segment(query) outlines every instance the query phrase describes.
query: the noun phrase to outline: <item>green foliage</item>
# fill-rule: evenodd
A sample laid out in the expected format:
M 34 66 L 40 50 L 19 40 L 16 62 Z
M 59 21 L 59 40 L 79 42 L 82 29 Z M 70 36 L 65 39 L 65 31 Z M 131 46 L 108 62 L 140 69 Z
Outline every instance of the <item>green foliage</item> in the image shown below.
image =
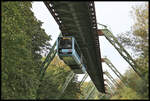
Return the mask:
M 80 90 L 79 85 L 78 87 L 77 76 L 74 77 L 71 81 L 63 94 L 60 98 L 58 98 L 61 93 L 62 88 L 61 88 L 65 82 L 66 78 L 69 74 L 70 72 L 70 68 L 66 65 L 62 62 L 64 61 L 60 61 L 60 59 L 56 56 L 49 66 L 46 71 L 46 73 L 43 79 L 42 84 L 40 88 L 40 92 L 39 93 L 40 99 L 78 99 L 81 91 Z
M 49 47 L 48 42 L 49 39 L 50 41 L 50 38 L 41 27 L 42 23 L 35 18 L 33 12 L 30 10 L 32 6 L 30 2 L 2 2 L 2 45 L 1 43 L 2 47 L 1 46 L 2 52 L 2 58 L 1 56 L 2 62 L 2 99 L 33 99 L 35 98 L 36 90 L 38 86 L 39 82 L 37 74 L 39 67 L 41 63 L 41 50 L 46 47 Z
M 123 86 L 123 84 L 121 88 L 118 87 L 115 92 L 117 92 L 110 98 L 113 99 L 148 99 L 148 94 L 147 83 L 142 80 L 135 72 L 132 72 L 134 71 L 130 69 L 129 71 L 128 69 L 124 75 L 124 78 L 121 79 L 124 81 L 126 81 L 127 85 L 128 86 Z
M 148 48 L 149 47 L 148 43 L 149 39 L 148 34 L 148 3 L 145 3 L 145 4 L 138 6 L 133 7 L 133 10 L 131 11 L 132 17 L 133 17 L 135 22 L 134 21 L 134 25 L 131 28 L 131 30 L 123 34 L 120 34 L 118 37 L 119 40 L 121 44 L 132 49 L 134 53 L 133 55 L 136 57 L 136 61 L 139 67 L 138 69 L 140 70 L 143 77 L 144 78 L 148 81 L 148 57 L 149 53 Z
M 133 10 L 131 12 L 133 19 L 134 17 L 134 21 L 135 21 L 133 26 L 132 26 L 130 31 L 128 31 L 125 33 L 118 35 L 118 38 L 122 45 L 124 45 L 126 47 L 130 47 L 134 52 L 139 53 L 137 52 L 141 53 L 138 55 L 147 56 L 148 54 L 148 39 L 149 41 L 148 32 L 148 3 L 146 3 L 143 5 L 133 7 Z
M 136 92 L 132 89 L 127 87 L 123 87 L 123 89 L 119 89 L 121 90 L 118 92 L 121 92 L 111 98 L 112 99 L 141 99 L 141 97 L 136 93 L 138 92 Z
M 148 96 L 149 91 L 148 88 L 149 88 L 148 81 L 149 83 L 148 76 L 148 62 L 149 64 L 148 55 L 149 54 L 148 47 L 149 46 L 148 43 L 149 39 L 148 34 L 148 3 L 145 3 L 145 4 L 138 6 L 133 7 L 133 9 L 131 12 L 135 22 L 131 30 L 125 33 L 118 36 L 118 38 L 122 45 L 123 45 L 130 48 L 134 51 L 134 56 L 135 54 L 136 58 L 135 60 L 138 65 L 138 69 L 139 69 L 144 79 L 143 81 L 135 72 L 134 73 L 131 69 L 125 72 L 127 73 L 124 74 L 124 78 L 121 79 L 125 81 L 126 81 L 128 85 L 127 87 L 120 88 L 115 92 L 119 92 L 111 98 L 114 99 L 146 99 L 150 98 Z
M 81 92 L 80 97 L 80 99 L 84 99 L 88 96 L 87 95 L 94 85 L 93 82 L 89 81 L 91 82 L 83 82 L 82 86 L 80 88 Z M 101 97 L 101 93 L 95 88 L 93 92 L 89 95 L 88 99 L 100 99 Z
M 41 65 L 43 59 L 41 54 L 48 50 L 50 46 L 49 42 L 50 38 L 41 27 L 42 23 L 35 18 L 33 12 L 30 10 L 32 6 L 30 2 L 2 2 L 2 43 L 1 51 L 2 49 L 2 54 L 1 58 L 2 62 L 2 96 L 1 94 L 2 99 L 35 99 L 37 90 L 40 83 L 41 83 L 39 94 L 41 99 L 56 99 L 60 95 L 61 89 L 60 89 L 64 83 L 67 77 L 70 72 L 70 68 L 61 61 L 56 57 L 50 65 L 47 70 L 42 82 L 39 81 L 39 69 Z M 136 61 L 140 68 L 139 69 L 147 82 L 144 82 L 134 73 L 131 70 L 127 71 L 123 79 L 125 81 L 127 81 L 128 87 L 123 86 L 123 87 L 116 90 L 117 94 L 112 97 L 112 99 L 148 99 L 148 92 L 149 94 L 148 87 L 149 87 L 148 82 L 148 39 L 149 41 L 148 34 L 148 5 L 146 4 L 139 7 L 133 8 L 133 12 L 135 19 L 135 23 L 130 31 L 117 37 L 124 46 L 131 47 L 135 53 L 139 53 Z M 77 81 L 77 75 L 71 81 L 68 86 L 64 93 L 61 97 L 61 99 L 78 99 L 86 95 L 83 90 L 88 83 L 84 83 L 82 88 L 79 88 L 79 85 Z M 97 99 L 105 99 L 110 98 L 106 95 L 102 97 L 98 92 L 93 95 Z

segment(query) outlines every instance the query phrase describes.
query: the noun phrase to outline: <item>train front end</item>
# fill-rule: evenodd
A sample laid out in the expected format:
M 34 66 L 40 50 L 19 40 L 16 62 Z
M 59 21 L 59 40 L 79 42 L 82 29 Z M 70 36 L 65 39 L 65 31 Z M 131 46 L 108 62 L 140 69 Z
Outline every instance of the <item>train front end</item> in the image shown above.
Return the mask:
M 80 55 L 79 50 L 76 44 L 78 43 L 75 42 L 75 38 L 70 36 L 66 36 L 68 37 L 58 37 L 57 44 L 57 52 L 61 60 L 63 60 L 65 64 L 67 64 L 74 72 L 74 73 L 78 74 L 82 74 L 85 73 L 85 68 L 84 64 L 82 64 Z

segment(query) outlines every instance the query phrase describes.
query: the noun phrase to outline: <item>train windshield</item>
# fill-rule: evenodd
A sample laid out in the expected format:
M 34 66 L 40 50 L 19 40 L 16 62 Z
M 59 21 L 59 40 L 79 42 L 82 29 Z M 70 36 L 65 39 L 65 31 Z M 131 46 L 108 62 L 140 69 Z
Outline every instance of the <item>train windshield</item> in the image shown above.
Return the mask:
M 62 37 L 64 38 L 61 37 L 59 41 L 59 49 L 72 49 L 72 38 L 66 38 Z

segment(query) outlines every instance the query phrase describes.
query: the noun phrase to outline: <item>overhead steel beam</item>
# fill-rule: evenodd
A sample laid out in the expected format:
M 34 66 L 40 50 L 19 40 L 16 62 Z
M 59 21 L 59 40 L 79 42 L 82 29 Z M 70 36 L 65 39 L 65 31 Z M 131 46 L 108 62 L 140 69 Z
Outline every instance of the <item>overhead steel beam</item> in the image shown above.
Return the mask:
M 74 36 L 76 39 L 79 46 L 80 47 L 84 57 L 85 57 L 85 64 L 87 68 L 87 71 L 91 79 L 95 85 L 98 90 L 99 91 L 104 93 L 105 92 L 104 85 L 103 74 L 102 65 L 100 61 L 99 63 L 99 58 L 101 58 L 100 51 L 99 42 L 97 32 L 97 27 L 95 10 L 94 3 L 93 1 L 87 2 L 74 2 L 62 1 L 58 2 L 50 1 L 52 2 L 44 1 L 45 4 L 50 11 L 52 13 L 56 12 L 54 13 L 56 14 L 52 14 L 59 26 L 63 36 Z M 70 26 L 68 26 L 68 24 L 73 24 Z M 70 19 L 71 17 L 72 19 L 72 20 Z M 54 11 L 51 11 L 52 10 Z

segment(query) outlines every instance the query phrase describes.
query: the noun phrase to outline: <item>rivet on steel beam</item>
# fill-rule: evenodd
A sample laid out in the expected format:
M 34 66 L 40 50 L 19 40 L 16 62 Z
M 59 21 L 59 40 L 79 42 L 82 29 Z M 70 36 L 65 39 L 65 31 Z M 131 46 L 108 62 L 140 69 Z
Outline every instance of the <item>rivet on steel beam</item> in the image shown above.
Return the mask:
M 54 12 L 56 13 L 54 13 L 56 17 L 58 17 L 58 13 Z
M 49 6 L 52 7 L 54 6 L 50 3 Z
M 90 2 L 91 7 L 92 6 L 92 2 Z
M 55 12 L 55 9 L 52 9 L 53 12 Z

